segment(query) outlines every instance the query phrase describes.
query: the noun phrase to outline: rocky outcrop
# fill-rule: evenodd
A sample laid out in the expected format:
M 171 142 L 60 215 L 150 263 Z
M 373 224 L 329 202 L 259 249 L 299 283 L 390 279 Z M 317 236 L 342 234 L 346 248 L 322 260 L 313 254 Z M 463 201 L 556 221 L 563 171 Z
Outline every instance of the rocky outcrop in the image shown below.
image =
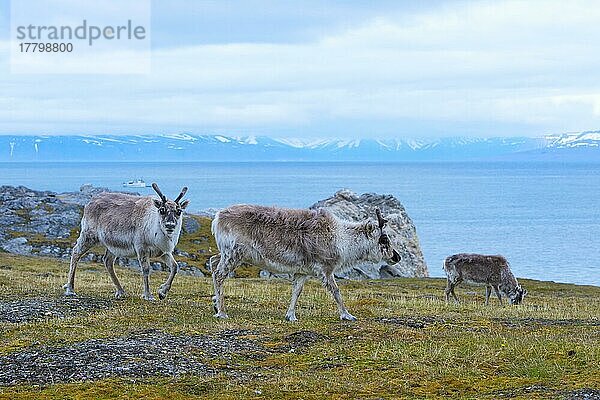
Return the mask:
M 93 196 L 105 192 L 110 192 L 111 190 L 107 188 L 101 187 L 95 187 L 90 184 L 85 184 L 80 187 L 79 192 L 67 192 L 57 195 L 59 199 L 66 203 L 73 204 L 77 205 L 81 207 L 85 206 L 90 200 Z M 138 193 L 124 192 L 120 193 L 139 195 Z
M 415 227 L 402 204 L 393 195 L 382 195 L 370 193 L 358 195 L 347 189 L 337 191 L 334 196 L 318 202 L 311 206 L 312 209 L 325 208 L 341 218 L 356 221 L 360 221 L 366 218 L 375 218 L 375 207 L 379 208 L 387 220 L 391 230 L 390 239 L 402 258 L 400 262 L 394 265 L 366 263 L 357 266 L 342 277 L 354 279 L 369 278 L 373 279 L 397 277 L 429 277 L 428 269 L 421 250 Z
M 44 237 L 50 240 L 55 239 L 64 239 L 69 237 L 72 229 L 78 225 L 81 217 L 79 206 L 65 202 L 58 198 L 56 193 L 45 191 L 34 191 L 22 186 L 18 187 L 2 186 L 0 190 L 0 240 L 4 241 L 15 237 L 16 233 L 24 233 L 31 237 L 36 236 Z

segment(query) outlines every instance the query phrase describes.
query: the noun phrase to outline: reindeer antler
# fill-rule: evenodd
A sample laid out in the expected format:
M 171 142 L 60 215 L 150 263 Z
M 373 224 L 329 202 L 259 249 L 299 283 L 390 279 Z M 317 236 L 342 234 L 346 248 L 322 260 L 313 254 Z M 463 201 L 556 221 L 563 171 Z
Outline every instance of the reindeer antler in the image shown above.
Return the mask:
M 187 187 L 183 187 L 182 191 L 181 192 L 178 196 L 174 201 L 175 201 L 175 203 L 179 204 L 179 200 L 183 199 L 182 198 L 186 193 L 188 189 Z
M 388 221 L 385 219 L 383 217 L 379 208 L 376 208 L 375 210 L 377 217 L 379 225 L 379 227 L 381 230 Z
M 167 199 L 161 191 L 156 183 L 152 183 L 152 187 L 159 196 L 163 202 L 164 203 L 168 202 L 167 201 Z

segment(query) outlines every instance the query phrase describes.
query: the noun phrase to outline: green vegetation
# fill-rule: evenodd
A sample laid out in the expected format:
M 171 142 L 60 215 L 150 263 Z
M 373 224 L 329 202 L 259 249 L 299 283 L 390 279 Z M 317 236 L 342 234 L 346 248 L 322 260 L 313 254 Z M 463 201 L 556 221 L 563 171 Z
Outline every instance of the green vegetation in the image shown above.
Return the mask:
M 75 313 L 64 318 L 45 318 L 23 323 L 0 322 L 0 357 L 41 345 L 64 346 L 94 338 L 109 338 L 130 335 L 144 329 L 157 329 L 175 335 L 212 335 L 227 330 L 247 330 L 266 348 L 275 349 L 261 357 L 206 358 L 206 363 L 219 371 L 213 375 L 158 376 L 133 380 L 115 377 L 96 381 L 38 386 L 0 386 L 0 398 L 191 398 L 425 398 L 552 398 L 580 388 L 600 389 L 600 288 L 520 280 L 529 292 L 524 305 L 499 307 L 496 300 L 484 307 L 483 288 L 461 287 L 456 291 L 464 303 L 448 305 L 442 301 L 445 281 L 441 279 L 403 279 L 380 281 L 340 282 L 349 310 L 360 319 L 353 323 L 338 321 L 334 302 L 315 280 L 307 285 L 298 305 L 299 323 L 288 323 L 283 320 L 290 292 L 290 284 L 280 280 L 234 279 L 226 283 L 226 302 L 230 320 L 218 321 L 212 317 L 210 278 L 177 277 L 168 298 L 161 302 L 149 303 L 141 300 L 141 277 L 133 271 L 118 269 L 118 273 L 130 297 L 121 301 L 111 301 L 106 309 Z M 21 257 L 0 252 L 0 302 L 45 298 L 60 299 L 68 262 L 53 259 Z M 113 286 L 102 265 L 81 263 L 75 288 L 81 298 L 108 300 L 113 296 Z M 181 249 L 197 255 L 200 264 L 214 247 L 207 223 L 201 221 L 201 230 L 181 242 Z M 274 351 L 283 348 L 290 335 L 300 331 L 313 333 L 319 339 L 293 351 Z M 151 280 L 154 291 L 166 277 L 166 273 L 153 273 Z M 202 244 L 194 243 L 202 236 L 209 238 Z

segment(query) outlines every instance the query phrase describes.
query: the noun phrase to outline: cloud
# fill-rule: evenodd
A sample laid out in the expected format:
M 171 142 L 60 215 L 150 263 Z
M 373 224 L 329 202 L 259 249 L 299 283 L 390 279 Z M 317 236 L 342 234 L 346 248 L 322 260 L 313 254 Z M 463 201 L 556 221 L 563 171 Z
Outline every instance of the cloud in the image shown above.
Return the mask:
M 12 75 L 0 77 L 0 106 L 0 120 L 14 129 L 33 123 L 61 129 L 153 129 L 256 130 L 276 135 L 289 129 L 303 129 L 306 135 L 323 135 L 335 123 L 336 131 L 353 135 L 360 133 L 374 136 L 395 134 L 388 126 L 409 127 L 415 136 L 429 135 L 432 123 L 449 126 L 447 134 L 461 134 L 470 126 L 478 128 L 478 134 L 538 134 L 554 131 L 591 129 L 600 127 L 600 10 L 593 2 L 581 1 L 569 2 L 553 1 L 539 2 L 495 2 L 449 3 L 433 9 L 408 13 L 392 12 L 324 33 L 315 39 L 291 43 L 233 43 L 162 47 L 152 51 L 152 73 L 145 75 L 78 76 Z

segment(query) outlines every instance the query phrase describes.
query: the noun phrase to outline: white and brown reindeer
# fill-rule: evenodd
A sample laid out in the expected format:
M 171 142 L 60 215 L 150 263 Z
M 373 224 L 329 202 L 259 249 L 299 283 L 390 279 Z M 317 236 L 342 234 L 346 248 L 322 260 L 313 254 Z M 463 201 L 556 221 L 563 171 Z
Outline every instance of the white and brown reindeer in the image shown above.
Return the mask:
M 460 301 L 454 291 L 455 286 L 463 282 L 478 285 L 485 285 L 486 290 L 485 297 L 485 304 L 487 305 L 493 288 L 501 304 L 502 300 L 501 294 L 504 294 L 509 300 L 510 304 L 520 304 L 527 293 L 527 291 L 521 287 L 516 278 L 511 271 L 509 264 L 505 257 L 498 255 L 489 255 L 461 253 L 450 256 L 445 259 L 443 267 L 447 276 L 447 286 L 445 290 L 446 302 L 452 294 L 456 302 Z
M 136 257 L 141 267 L 143 279 L 143 300 L 155 300 L 149 288 L 150 259 L 160 257 L 170 269 L 170 276 L 158 289 L 158 297 L 163 300 L 169 291 L 178 269 L 178 265 L 172 254 L 178 242 L 181 230 L 183 211 L 189 205 L 189 200 L 181 201 L 187 190 L 185 186 L 175 200 L 168 200 L 162 193 L 156 183 L 152 183 L 153 187 L 160 199 L 149 196 L 139 196 L 120 193 L 105 192 L 93 197 L 89 203 L 85 206 L 81 223 L 81 231 L 77 242 L 72 251 L 68 281 L 64 287 L 66 296 L 75 296 L 74 286 L 75 274 L 78 262 L 94 245 L 101 244 L 106 248 L 104 264 L 116 288 L 115 297 L 120 298 L 126 294 L 114 271 L 114 262 L 117 257 Z
M 384 231 L 387 222 L 376 208 L 377 222 L 369 219 L 361 222 L 351 222 L 339 219 L 327 210 L 288 209 L 253 205 L 234 205 L 219 211 L 212 222 L 212 230 L 220 253 L 210 258 L 215 294 L 213 301 L 217 318 L 227 318 L 224 306 L 223 284 L 228 274 L 244 262 L 249 262 L 275 273 L 291 274 L 292 280 L 292 296 L 285 318 L 289 321 L 296 321 L 295 306 L 306 281 L 311 277 L 319 278 L 335 300 L 342 320 L 353 320 L 357 319 L 345 308 L 334 274 L 350 268 L 363 261 L 379 262 L 383 259 L 391 264 L 399 263 L 401 255 L 392 247 L 389 237 Z

